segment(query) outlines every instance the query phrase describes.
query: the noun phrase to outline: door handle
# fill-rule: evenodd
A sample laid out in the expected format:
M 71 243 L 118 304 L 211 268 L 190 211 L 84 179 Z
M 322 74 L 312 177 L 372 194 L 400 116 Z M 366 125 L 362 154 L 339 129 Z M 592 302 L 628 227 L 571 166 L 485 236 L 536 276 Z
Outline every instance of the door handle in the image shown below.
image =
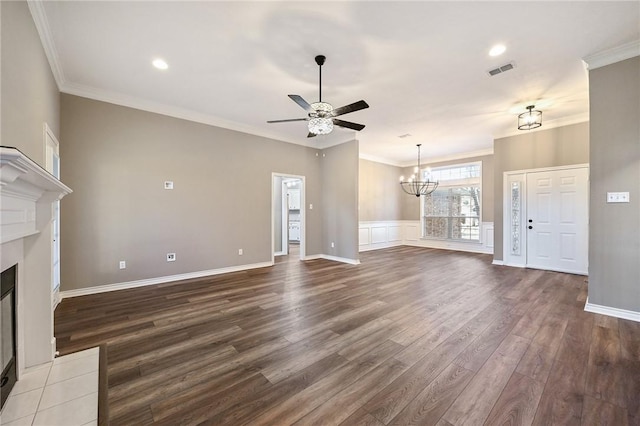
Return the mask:
M 533 229 L 533 226 L 528 226 L 528 229 Z

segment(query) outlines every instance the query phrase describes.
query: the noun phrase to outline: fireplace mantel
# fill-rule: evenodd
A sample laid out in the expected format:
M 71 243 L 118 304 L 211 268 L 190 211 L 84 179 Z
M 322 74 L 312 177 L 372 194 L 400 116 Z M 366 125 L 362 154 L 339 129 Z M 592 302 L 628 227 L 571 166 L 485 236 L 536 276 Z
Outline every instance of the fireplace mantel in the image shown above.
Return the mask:
M 0 271 L 17 264 L 17 304 L 16 308 L 18 381 L 27 369 L 49 362 L 53 359 L 56 348 L 53 330 L 53 305 L 54 295 L 52 291 L 53 274 L 52 257 L 53 252 L 51 222 L 53 218 L 52 203 L 72 192 L 69 188 L 31 159 L 15 148 L 0 146 L 0 244 L 1 248 Z
M 0 244 L 19 239 L 38 233 L 51 219 L 50 204 L 73 191 L 65 185 L 17 149 L 9 147 L 0 147 Z M 39 210 L 48 210 L 41 212 L 37 211 L 39 206 L 43 207 Z

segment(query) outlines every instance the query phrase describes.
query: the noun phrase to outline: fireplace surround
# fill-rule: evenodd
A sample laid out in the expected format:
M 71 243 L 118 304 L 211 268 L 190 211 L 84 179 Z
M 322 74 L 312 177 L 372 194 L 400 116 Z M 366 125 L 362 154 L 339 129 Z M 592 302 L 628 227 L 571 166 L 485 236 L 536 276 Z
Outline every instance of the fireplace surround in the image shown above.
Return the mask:
M 16 148 L 0 146 L 0 271 L 5 271 L 17 264 L 14 273 L 15 286 L 12 293 L 14 308 L 11 312 L 12 324 L 14 331 L 13 348 L 17 381 L 27 369 L 53 360 L 55 352 L 55 339 L 53 335 L 52 269 L 52 203 L 72 192 L 69 188 Z M 5 321 L 5 305 L 2 304 L 3 328 Z M 1 290 L 4 296 L 4 276 Z M 2 363 L 5 370 L 4 353 Z M 6 378 L 7 386 L 10 379 Z

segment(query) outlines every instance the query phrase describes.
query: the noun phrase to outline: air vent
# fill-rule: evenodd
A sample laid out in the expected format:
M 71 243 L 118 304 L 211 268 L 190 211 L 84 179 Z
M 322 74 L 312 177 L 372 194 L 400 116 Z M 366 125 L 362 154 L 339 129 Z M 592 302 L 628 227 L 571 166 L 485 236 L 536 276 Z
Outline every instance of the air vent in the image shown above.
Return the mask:
M 501 73 L 511 70 L 515 68 L 515 64 L 512 62 L 488 71 L 489 76 L 494 76 Z

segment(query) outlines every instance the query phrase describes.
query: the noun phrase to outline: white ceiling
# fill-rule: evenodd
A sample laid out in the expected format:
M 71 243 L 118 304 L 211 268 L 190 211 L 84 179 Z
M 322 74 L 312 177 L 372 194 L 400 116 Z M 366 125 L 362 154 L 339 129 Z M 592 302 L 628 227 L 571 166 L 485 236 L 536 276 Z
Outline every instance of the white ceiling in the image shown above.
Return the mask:
M 573 2 L 385 2 L 343 1 L 259 2 L 49 1 L 30 5 L 61 91 L 163 113 L 310 146 L 328 146 L 358 137 L 362 156 L 395 164 L 414 163 L 417 143 L 422 143 L 423 157 L 432 159 L 491 151 L 493 138 L 516 134 L 517 114 L 532 102 L 543 111 L 543 129 L 588 120 L 588 76 L 581 58 L 640 39 L 640 1 Z M 305 112 L 286 95 L 299 94 L 309 102 L 317 101 L 318 70 L 313 58 L 319 53 L 328 56 L 323 71 L 323 100 L 339 107 L 364 98 L 371 108 L 340 117 L 367 126 L 361 133 L 338 128 L 333 134 L 307 139 L 306 122 L 266 124 L 266 120 L 305 117 Z M 511 61 L 516 69 L 490 78 L 486 71 Z M 507 52 L 498 58 L 489 57 L 488 50 L 496 43 L 506 44 Z M 161 72 L 150 65 L 157 56 L 167 60 L 170 69 Z

